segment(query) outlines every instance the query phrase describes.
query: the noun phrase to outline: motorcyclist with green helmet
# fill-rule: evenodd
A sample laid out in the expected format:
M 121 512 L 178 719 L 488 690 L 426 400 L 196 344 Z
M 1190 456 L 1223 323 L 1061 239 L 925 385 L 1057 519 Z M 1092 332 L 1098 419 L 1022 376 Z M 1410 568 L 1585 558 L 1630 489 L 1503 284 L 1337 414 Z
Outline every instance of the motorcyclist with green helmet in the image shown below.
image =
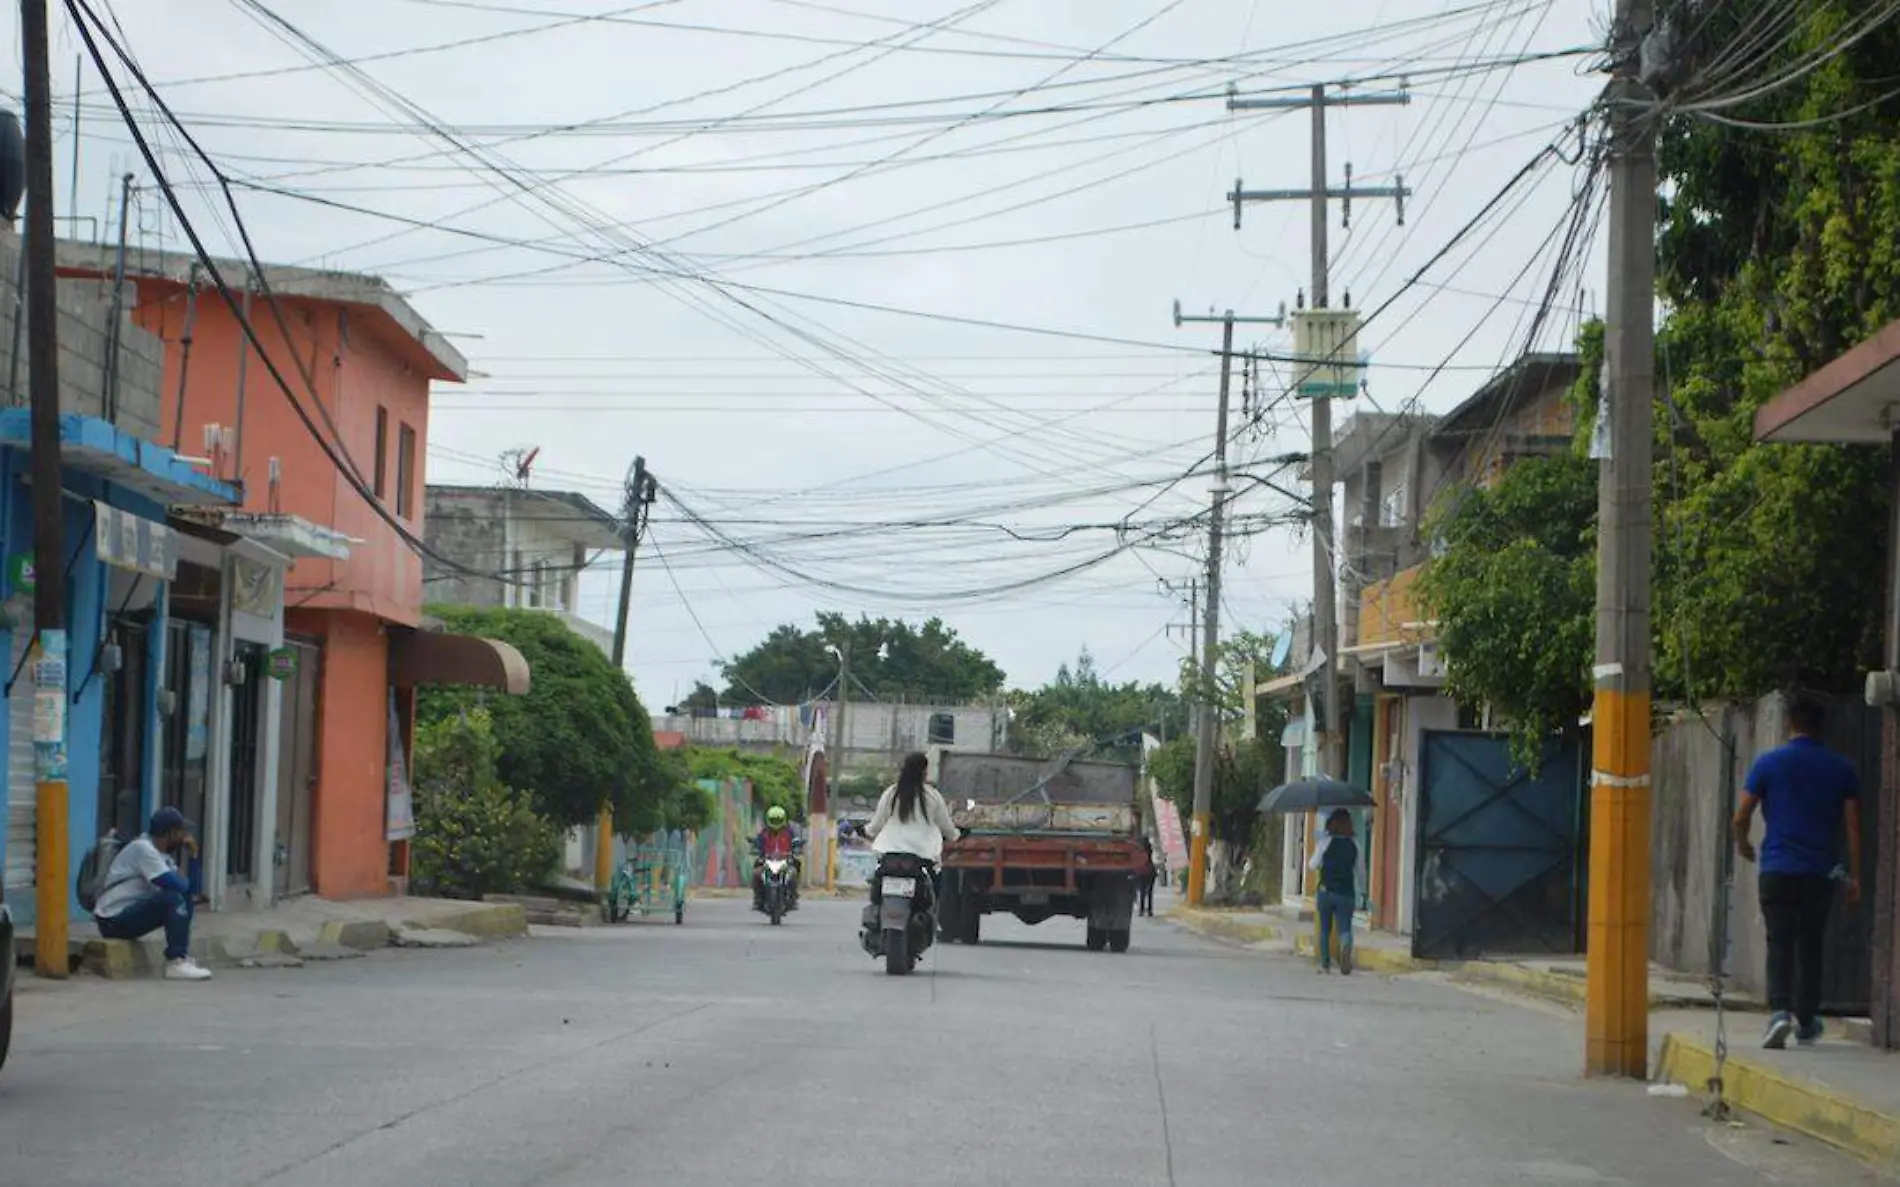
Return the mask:
M 783 806 L 773 805 L 766 812 L 766 825 L 754 837 L 752 843 L 755 853 L 753 872 L 754 908 L 762 910 L 764 906 L 763 862 L 770 857 L 784 857 L 792 862 L 793 907 L 797 904 L 799 878 L 803 870 L 798 854 L 804 844 Z

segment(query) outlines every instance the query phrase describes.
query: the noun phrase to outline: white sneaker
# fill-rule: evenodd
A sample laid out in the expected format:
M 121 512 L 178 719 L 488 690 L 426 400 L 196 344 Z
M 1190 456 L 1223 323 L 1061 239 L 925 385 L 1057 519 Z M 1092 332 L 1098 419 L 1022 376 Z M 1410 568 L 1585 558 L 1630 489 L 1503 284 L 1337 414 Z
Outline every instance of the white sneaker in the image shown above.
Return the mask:
M 198 964 L 189 957 L 168 961 L 164 971 L 163 977 L 168 980 L 203 981 L 211 979 L 212 973 Z

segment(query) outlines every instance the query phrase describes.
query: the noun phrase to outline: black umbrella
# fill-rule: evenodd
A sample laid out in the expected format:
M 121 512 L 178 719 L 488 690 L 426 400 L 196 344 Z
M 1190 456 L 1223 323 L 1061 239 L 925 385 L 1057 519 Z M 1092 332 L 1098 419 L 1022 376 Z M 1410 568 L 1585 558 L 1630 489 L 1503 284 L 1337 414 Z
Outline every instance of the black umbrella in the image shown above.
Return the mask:
M 1269 813 L 1293 813 L 1335 808 L 1363 808 L 1373 806 L 1374 801 L 1369 792 L 1338 780 L 1323 777 L 1291 781 L 1266 793 L 1259 802 L 1257 810 Z

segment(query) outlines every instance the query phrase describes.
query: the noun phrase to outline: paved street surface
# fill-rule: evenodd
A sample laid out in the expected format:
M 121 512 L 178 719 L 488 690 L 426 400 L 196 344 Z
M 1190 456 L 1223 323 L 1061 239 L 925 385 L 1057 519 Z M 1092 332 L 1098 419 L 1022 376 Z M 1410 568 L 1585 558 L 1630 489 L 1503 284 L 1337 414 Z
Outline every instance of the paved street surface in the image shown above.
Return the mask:
M 813 901 L 776 930 L 735 900 L 692 903 L 684 928 L 656 922 L 551 935 L 475 950 L 405 953 L 295 970 L 224 973 L 210 985 L 77 983 L 24 996 L 13 1061 L 0 1077 L 0 1183 L 8 1186 L 584 1187 L 728 1187 L 742 1183 L 1343 1185 L 1859 1183 L 1866 1171 L 1813 1147 L 1703 1122 L 1690 1101 L 1649 1098 L 1640 1086 L 1581 1082 L 1575 1022 L 1425 980 L 1320 977 L 1294 959 L 1228 948 L 1143 920 L 1128 955 L 1086 953 L 1078 924 L 1054 921 L 1032 930 L 992 917 L 981 946 L 936 948 L 915 978 L 889 979 L 854 944 L 857 903 Z

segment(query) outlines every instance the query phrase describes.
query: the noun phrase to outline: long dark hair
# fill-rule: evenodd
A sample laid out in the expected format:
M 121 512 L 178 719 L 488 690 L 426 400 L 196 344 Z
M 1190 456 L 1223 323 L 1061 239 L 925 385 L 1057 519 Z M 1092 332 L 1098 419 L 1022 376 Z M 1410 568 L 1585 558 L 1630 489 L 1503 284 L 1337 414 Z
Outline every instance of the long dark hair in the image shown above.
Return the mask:
M 907 822 L 923 812 L 923 796 L 928 770 L 928 758 L 923 752 L 913 752 L 904 759 L 896 786 L 896 815 L 900 821 Z

